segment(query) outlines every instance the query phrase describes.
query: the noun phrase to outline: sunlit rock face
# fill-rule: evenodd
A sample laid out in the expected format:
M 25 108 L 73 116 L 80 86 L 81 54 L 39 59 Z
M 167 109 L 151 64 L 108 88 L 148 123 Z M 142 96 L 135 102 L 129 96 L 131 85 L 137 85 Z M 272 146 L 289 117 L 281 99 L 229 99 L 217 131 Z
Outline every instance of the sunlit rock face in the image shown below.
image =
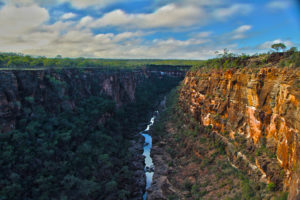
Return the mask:
M 253 147 L 257 148 L 264 142 L 270 152 L 274 153 L 276 160 L 283 170 L 285 175 L 283 184 L 286 189 L 290 184 L 292 175 L 297 162 L 300 160 L 299 156 L 300 149 L 299 145 L 300 117 L 300 69 L 272 68 L 250 69 L 245 68 L 243 69 L 217 70 L 202 70 L 189 72 L 184 80 L 182 88 L 180 92 L 180 103 L 186 112 L 190 112 L 198 122 L 205 126 L 210 126 L 216 131 L 222 134 L 226 135 L 234 141 L 235 135 L 242 135 L 253 143 Z M 261 159 L 256 159 L 256 165 L 264 172 L 263 165 Z M 271 180 L 270 174 L 266 173 L 268 180 Z

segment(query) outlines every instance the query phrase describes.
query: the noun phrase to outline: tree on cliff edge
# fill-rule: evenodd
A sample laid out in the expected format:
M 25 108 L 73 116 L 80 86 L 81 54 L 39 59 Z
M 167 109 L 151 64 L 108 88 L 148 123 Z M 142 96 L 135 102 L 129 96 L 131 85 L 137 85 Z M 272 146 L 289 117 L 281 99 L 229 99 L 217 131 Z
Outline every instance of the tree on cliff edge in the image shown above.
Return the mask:
M 285 48 L 286 50 L 286 45 L 282 43 L 277 43 L 275 44 L 274 44 L 270 47 L 276 50 L 277 52 L 281 49 L 283 52 Z

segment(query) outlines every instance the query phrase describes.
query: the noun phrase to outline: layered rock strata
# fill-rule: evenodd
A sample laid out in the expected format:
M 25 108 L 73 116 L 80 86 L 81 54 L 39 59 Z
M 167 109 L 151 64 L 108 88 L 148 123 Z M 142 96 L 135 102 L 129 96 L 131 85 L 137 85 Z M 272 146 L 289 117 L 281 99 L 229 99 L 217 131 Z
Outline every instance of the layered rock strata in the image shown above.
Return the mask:
M 215 70 L 201 70 L 188 72 L 184 80 L 180 93 L 179 102 L 184 111 L 192 114 L 193 118 L 202 125 L 212 129 L 218 136 L 223 137 L 230 143 L 232 151 L 230 158 L 232 162 L 237 159 L 246 161 L 248 170 L 258 171 L 261 181 L 270 182 L 274 182 L 279 186 L 287 190 L 292 181 L 295 185 L 295 172 L 298 166 L 300 149 L 299 143 L 300 139 L 299 135 L 300 127 L 300 69 L 274 68 L 268 68 L 254 69 L 245 68 L 243 69 Z M 243 148 L 243 152 L 238 151 Z M 299 187 L 297 191 L 299 196 Z

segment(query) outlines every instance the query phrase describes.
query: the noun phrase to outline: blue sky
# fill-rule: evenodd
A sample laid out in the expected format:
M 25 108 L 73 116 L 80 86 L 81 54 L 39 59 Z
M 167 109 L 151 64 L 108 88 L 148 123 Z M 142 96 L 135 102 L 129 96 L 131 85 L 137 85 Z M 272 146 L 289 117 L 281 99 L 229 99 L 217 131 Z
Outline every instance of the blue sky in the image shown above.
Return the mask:
M 64 57 L 128 58 L 188 59 L 206 59 L 216 56 L 215 52 L 227 48 L 234 53 L 244 53 L 251 54 L 269 51 L 273 43 L 284 42 L 288 48 L 294 46 L 300 48 L 300 4 L 298 0 L 129 0 L 0 0 L 0 52 L 18 52 L 26 54 L 53 57 L 60 54 Z

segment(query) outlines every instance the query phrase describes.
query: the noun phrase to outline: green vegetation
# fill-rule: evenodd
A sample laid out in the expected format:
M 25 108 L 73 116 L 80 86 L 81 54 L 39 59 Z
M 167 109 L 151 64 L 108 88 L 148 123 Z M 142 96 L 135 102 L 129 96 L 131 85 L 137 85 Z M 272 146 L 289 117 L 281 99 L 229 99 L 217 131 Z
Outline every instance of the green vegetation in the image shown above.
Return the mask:
M 275 191 L 276 187 L 275 183 L 271 182 L 267 184 L 267 190 L 270 191 Z
M 184 185 L 184 189 L 190 191 L 192 189 L 193 185 L 189 180 L 185 180 Z
M 135 186 L 134 170 L 132 166 L 133 155 L 128 149 L 134 136 L 137 132 L 138 123 L 148 121 L 148 112 L 154 110 L 158 97 L 163 95 L 178 83 L 179 79 L 164 77 L 152 77 L 140 83 L 136 89 L 136 102 L 117 109 L 113 100 L 104 96 L 91 96 L 85 99 L 77 99 L 76 108 L 59 113 L 37 104 L 32 96 L 25 97 L 24 110 L 22 117 L 17 121 L 16 130 L 0 134 L 0 200 L 39 199 L 109 199 L 129 199 Z M 52 77 L 48 77 L 51 83 L 59 87 L 62 82 Z
M 278 200 L 288 200 L 288 192 L 282 192 L 279 196 L 274 199 Z
M 280 50 L 284 51 L 285 48 L 286 50 L 286 45 L 282 43 L 278 43 L 274 44 L 270 47 L 276 50 L 278 52 Z
M 227 49 L 225 49 L 223 54 L 219 54 L 219 58 L 208 59 L 208 60 L 202 62 L 197 65 L 193 65 L 191 70 L 195 70 L 204 69 L 204 70 L 211 69 L 227 69 L 231 68 L 235 69 L 247 67 L 248 68 L 258 68 L 265 67 L 269 65 L 273 66 L 288 67 L 300 67 L 300 53 L 296 47 L 291 47 L 287 52 L 283 53 L 278 53 L 278 52 L 258 54 L 251 56 L 244 54 L 240 55 L 229 53 Z M 279 45 L 276 49 L 285 49 L 283 46 Z
M 54 58 L 38 57 L 32 57 L 27 55 L 12 53 L 0 53 L 0 69 L 38 69 L 61 68 L 101 68 L 105 70 L 122 69 L 132 70 L 132 69 L 149 67 L 150 68 L 154 68 L 158 66 L 163 66 L 166 71 L 166 69 L 187 70 L 191 66 L 198 65 L 204 61 L 197 60 L 165 60 L 143 59 L 99 59 L 89 58 L 91 59 L 83 58 L 64 58 L 58 57 Z
M 285 59 L 281 60 L 280 64 L 281 68 L 283 66 L 289 66 L 300 67 L 300 53 L 297 49 L 296 47 L 293 47 L 289 49 L 285 54 L 287 57 L 287 59 Z
M 123 147 L 128 148 L 129 143 L 120 132 L 121 126 L 116 120 L 110 119 L 104 124 L 97 124 L 94 119 L 108 112 L 115 114 L 117 119 L 121 115 L 115 110 L 113 101 L 103 97 L 92 97 L 82 101 L 78 107 L 77 111 L 71 112 L 66 112 L 56 115 L 50 115 L 40 106 L 34 106 L 32 109 L 33 117 L 22 121 L 25 125 L 9 133 L 2 133 L 1 148 L 0 159 L 1 157 L 1 164 L 0 199 L 62 199 L 91 198 L 104 197 L 117 188 L 122 188 L 122 183 L 125 179 L 130 178 L 132 173 L 122 174 L 122 166 L 127 166 L 130 155 L 123 151 Z M 104 191 L 100 195 L 99 191 Z M 118 145 L 121 142 L 123 146 Z
M 266 147 L 266 138 L 264 137 L 260 139 L 260 146 L 257 150 L 256 148 L 256 156 L 260 156 L 265 155 L 272 159 L 272 158 L 276 158 L 276 152 L 275 152 L 270 149 Z
M 168 196 L 168 200 L 179 200 L 178 196 L 175 194 L 170 195 Z
M 242 167 L 238 170 L 232 167 L 228 161 L 226 154 L 230 151 L 221 139 L 212 135 L 212 126 L 204 127 L 199 125 L 188 109 L 185 110 L 183 102 L 178 102 L 179 89 L 173 90 L 167 98 L 167 108 L 160 116 L 154 125 L 152 133 L 155 134 L 156 140 L 163 141 L 163 147 L 170 156 L 169 167 L 177 173 L 168 174 L 168 178 L 174 187 L 187 199 L 198 199 L 216 197 L 223 199 L 258 200 L 263 198 L 270 199 L 287 199 L 288 193 L 281 193 L 274 183 L 267 184 L 253 180 Z M 261 147 L 256 152 L 262 155 L 266 155 L 270 157 L 275 154 L 267 150 L 266 145 L 266 141 L 260 140 Z M 245 150 L 247 147 L 247 141 L 245 137 L 236 133 L 235 135 L 237 143 L 241 144 L 240 150 Z M 252 154 L 252 162 L 255 163 L 255 159 Z M 229 133 L 224 132 L 227 136 Z
M 105 70 L 129 70 L 141 68 L 159 69 L 170 70 L 186 70 L 192 67 L 192 70 L 205 69 L 211 69 L 209 68 L 217 69 L 240 68 L 246 67 L 255 68 L 263 67 L 270 63 L 280 61 L 280 66 L 285 67 L 285 66 L 300 67 L 300 53 L 295 46 L 284 53 L 278 53 L 281 48 L 282 52 L 286 47 L 283 43 L 273 44 L 272 46 L 277 52 L 258 54 L 251 56 L 244 54 L 239 55 L 231 53 L 230 54 L 228 49 L 224 49 L 223 53 L 218 52 L 218 58 L 215 58 L 207 60 L 167 60 L 145 59 L 117 59 L 75 58 L 62 58 L 58 56 L 54 58 L 38 57 L 34 57 L 26 55 L 13 53 L 0 53 L 0 69 L 18 69 L 37 70 L 53 68 L 99 68 Z
M 242 199 L 248 200 L 253 199 L 254 195 L 255 197 L 255 192 L 253 188 L 251 186 L 248 178 L 244 178 L 244 176 L 241 183 L 242 195 Z

